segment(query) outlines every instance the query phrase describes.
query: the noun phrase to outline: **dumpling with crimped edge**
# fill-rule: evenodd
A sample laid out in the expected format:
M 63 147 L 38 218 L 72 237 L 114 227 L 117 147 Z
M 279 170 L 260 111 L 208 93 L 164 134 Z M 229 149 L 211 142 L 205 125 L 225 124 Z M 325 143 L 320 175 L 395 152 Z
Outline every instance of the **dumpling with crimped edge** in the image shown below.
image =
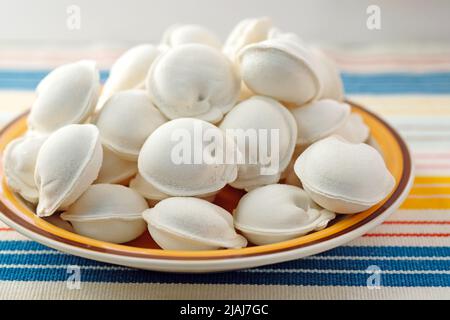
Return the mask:
M 351 113 L 345 123 L 337 130 L 336 130 L 335 134 L 341 136 L 346 140 L 353 143 L 360 143 L 367 142 L 370 137 L 370 130 L 368 126 L 364 122 L 363 118 L 359 114 L 355 113 Z
M 238 164 L 238 178 L 234 181 L 230 183 L 235 188 L 248 190 L 262 185 L 275 183 L 279 181 L 281 173 L 288 165 L 294 151 L 297 137 L 297 126 L 294 118 L 290 111 L 274 99 L 261 96 L 255 96 L 247 100 L 241 102 L 228 114 L 220 124 L 220 128 L 226 132 L 234 133 L 237 146 L 245 161 Z M 256 150 L 266 145 L 269 161 L 267 164 L 262 163 L 264 159 L 259 158 L 260 154 L 253 154 L 252 150 Z M 274 137 L 278 141 L 272 141 L 272 132 L 278 133 L 278 138 Z M 247 138 L 246 133 L 250 134 L 254 133 L 256 139 Z M 277 146 L 276 154 L 272 154 L 272 150 L 270 146 Z M 256 142 L 257 146 L 249 145 Z
M 109 76 L 104 85 L 96 108 L 99 111 L 106 101 L 110 97 L 115 93 L 121 91 L 133 89 L 143 89 L 146 76 L 154 60 L 158 57 L 162 50 L 151 44 L 140 44 L 129 49 L 122 54 L 114 63 L 111 68 Z
M 127 90 L 115 94 L 107 100 L 104 106 L 96 118 L 95 125 L 98 127 L 103 145 L 118 155 L 122 159 L 133 161 L 137 160 L 141 147 L 147 138 L 154 130 L 167 121 L 167 120 L 152 103 L 145 91 L 141 90 Z
M 312 47 L 311 50 L 318 61 L 317 64 L 322 85 L 322 91 L 319 99 L 331 99 L 339 101 L 344 101 L 344 89 L 342 80 L 338 69 L 334 61 L 329 58 L 323 51 L 316 47 Z
M 317 203 L 324 208 L 337 213 L 350 214 L 366 210 L 378 203 L 391 193 L 396 183 L 395 179 L 387 168 L 383 158 L 376 149 L 364 143 L 356 144 L 347 141 L 339 136 L 331 136 L 313 144 L 300 155 L 294 166 L 294 170 L 301 181 L 304 189 L 312 198 Z
M 328 99 L 318 100 L 302 106 L 291 108 L 290 109 L 296 120 L 298 131 L 297 144 L 303 146 L 307 146 L 312 143 L 333 134 L 337 130 L 342 127 L 349 117 L 351 112 L 351 108 L 348 104 Z
M 268 96 L 280 101 L 290 103 L 299 106 L 318 98 L 319 98 L 322 92 L 322 83 L 319 72 L 318 61 L 314 54 L 308 47 L 290 39 L 291 38 L 280 37 L 249 45 L 242 49 L 238 55 L 238 64 L 242 79 L 250 90 L 256 94 Z
M 186 44 L 172 49 L 161 55 L 151 67 L 146 83 L 149 94 L 153 102 L 166 117 L 173 119 L 187 117 L 192 117 L 215 123 L 220 121 L 224 115 L 232 109 L 240 94 L 240 78 L 232 63 L 218 50 L 202 44 Z
M 169 198 L 170 196 L 160 191 L 155 187 L 148 182 L 138 173 L 129 183 L 129 187 L 135 190 L 142 195 L 146 199 L 150 206 L 154 206 L 160 201 Z M 200 198 L 210 202 L 214 201 L 216 196 L 219 191 L 215 191 L 213 192 L 197 196 L 195 197 Z
M 321 230 L 327 226 L 328 222 L 335 218 L 335 214 L 316 205 L 305 191 L 298 187 L 281 184 L 272 184 L 252 190 L 241 198 L 237 207 L 234 212 L 234 224 L 236 228 L 243 233 L 245 237 L 253 243 L 258 245 L 262 245 L 279 242 L 295 238 L 313 231 Z
M 217 191 L 223 188 L 226 184 L 235 180 L 237 175 L 237 167 L 235 162 L 227 163 L 225 158 L 230 153 L 235 152 L 236 148 L 232 140 L 226 137 L 221 130 L 212 124 L 205 121 L 193 118 L 182 118 L 167 122 L 158 128 L 149 136 L 141 150 L 138 161 L 139 174 L 149 183 L 165 194 L 173 196 L 192 196 L 203 195 Z M 206 137 L 214 137 L 213 142 Z
M 75 124 L 82 123 L 87 120 L 94 110 L 98 97 L 100 87 L 99 74 L 95 61 L 85 60 L 60 66 L 48 74 L 41 82 L 36 89 L 37 97 L 32 106 L 28 119 L 28 123 L 30 130 L 45 133 L 49 133 L 68 124 Z
M 174 197 L 160 201 L 154 208 L 144 211 L 143 216 L 148 225 L 150 234 L 157 244 L 164 249 L 171 250 L 212 250 L 222 248 L 241 248 L 247 246 L 247 240 L 242 236 L 236 233 L 233 226 L 233 219 L 230 213 L 224 209 L 205 200 L 189 197 Z
M 200 25 L 192 24 L 176 24 L 171 26 L 164 32 L 161 43 L 167 46 L 172 48 L 181 45 L 194 43 L 207 45 L 217 49 L 221 49 L 221 43 L 218 37 L 211 31 L 205 27 Z
M 140 236 L 146 230 L 146 224 L 142 217 L 142 212 L 149 208 L 144 198 L 135 191 L 125 186 L 112 184 L 96 184 L 89 187 L 78 200 L 73 203 L 65 212 L 61 214 L 61 218 L 71 223 L 76 233 L 88 237 L 98 240 L 116 243 L 122 243 L 130 241 Z
M 140 194 L 146 199 L 150 206 L 154 206 L 160 201 L 170 197 L 170 196 L 160 191 L 148 182 L 138 173 L 129 183 L 129 187 L 136 191 Z
M 121 158 L 107 148 L 103 146 L 103 158 L 102 165 L 95 183 L 121 183 L 135 175 L 137 172 L 137 163 L 134 161 L 125 160 Z
M 20 137 L 10 142 L 5 149 L 3 157 L 3 164 L 7 185 L 14 191 L 18 193 L 26 200 L 32 203 L 38 203 L 39 192 L 34 179 L 34 174 L 37 156 L 42 145 L 47 138 L 45 135 L 28 135 L 26 136 Z
M 94 125 L 88 124 L 72 124 L 59 129 L 51 134 L 43 144 L 37 156 L 35 172 L 35 181 L 39 191 L 39 202 L 37 208 L 37 215 L 42 217 L 49 216 L 58 210 L 63 210 L 73 203 L 92 183 L 97 178 L 102 162 L 102 148 L 98 130 Z
M 233 29 L 226 40 L 223 49 L 223 51 L 234 63 L 237 58 L 237 54 L 241 49 L 250 44 L 256 43 L 267 39 L 269 30 L 272 26 L 272 20 L 268 17 L 261 17 L 259 18 L 251 18 L 245 19 L 239 22 Z

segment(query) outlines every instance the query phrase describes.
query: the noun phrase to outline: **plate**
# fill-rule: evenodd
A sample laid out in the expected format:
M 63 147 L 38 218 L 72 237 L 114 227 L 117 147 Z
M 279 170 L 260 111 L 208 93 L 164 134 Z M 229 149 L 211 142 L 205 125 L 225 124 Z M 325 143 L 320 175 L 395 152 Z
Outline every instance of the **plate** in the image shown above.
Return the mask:
M 47 246 L 67 253 L 99 261 L 143 269 L 173 272 L 211 272 L 233 270 L 259 266 L 301 258 L 322 252 L 344 244 L 362 235 L 382 222 L 400 206 L 407 196 L 412 185 L 413 173 L 410 153 L 404 141 L 396 131 L 379 117 L 363 107 L 350 102 L 353 112 L 360 114 L 371 130 L 373 143 L 378 147 L 385 159 L 388 168 L 397 181 L 395 188 L 383 201 L 368 210 L 352 215 L 341 215 L 325 229 L 290 240 L 274 244 L 236 249 L 201 251 L 187 251 L 161 250 L 146 233 L 134 241 L 120 245 L 96 240 L 75 234 L 55 226 L 36 216 L 24 200 L 9 189 L 5 182 L 2 164 L 0 168 L 0 219 L 23 235 Z M 26 117 L 28 113 L 24 113 L 4 127 L 0 134 L 0 153 L 3 154 L 6 145 L 13 139 L 24 134 L 27 128 Z M 227 187 L 218 194 L 215 203 L 231 212 L 244 192 Z

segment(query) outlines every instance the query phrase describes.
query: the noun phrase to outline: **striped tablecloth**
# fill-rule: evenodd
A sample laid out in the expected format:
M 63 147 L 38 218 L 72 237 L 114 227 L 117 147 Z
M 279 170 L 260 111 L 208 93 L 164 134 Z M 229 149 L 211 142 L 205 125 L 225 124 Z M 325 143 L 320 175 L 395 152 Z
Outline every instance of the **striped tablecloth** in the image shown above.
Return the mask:
M 199 275 L 179 274 L 167 274 L 129 269 L 87 260 L 55 251 L 27 239 L 0 222 L 0 299 L 20 298 L 79 299 L 109 298 L 144 299 L 312 299 L 409 298 L 413 299 L 450 298 L 450 48 L 409 46 L 402 48 L 370 48 L 332 49 L 326 50 L 342 68 L 347 96 L 382 115 L 402 133 L 412 149 L 417 175 L 411 194 L 402 207 L 383 224 L 364 236 L 346 245 L 316 256 L 280 264 L 235 272 Z M 44 50 L 0 48 L 0 122 L 4 123 L 29 106 L 34 98 L 33 90 L 39 81 L 49 70 L 57 65 L 82 58 L 94 58 L 101 64 L 103 80 L 107 75 L 107 69 L 122 50 L 117 48 L 96 47 L 71 49 L 49 48 Z M 77 289 L 67 284 L 72 264 L 81 267 L 81 286 Z M 374 283 L 367 270 L 380 270 L 379 287 L 367 286 Z

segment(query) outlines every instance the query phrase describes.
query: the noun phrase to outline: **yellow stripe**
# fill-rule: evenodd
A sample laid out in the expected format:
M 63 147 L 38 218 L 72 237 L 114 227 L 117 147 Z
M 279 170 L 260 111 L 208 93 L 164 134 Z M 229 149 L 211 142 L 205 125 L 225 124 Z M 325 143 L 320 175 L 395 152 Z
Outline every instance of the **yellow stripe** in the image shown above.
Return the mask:
M 446 184 L 450 183 L 450 177 L 448 176 L 419 176 L 415 178 L 414 183 L 417 184 Z
M 414 185 L 410 193 L 412 195 L 441 195 L 445 194 L 444 195 L 450 194 L 450 187 L 414 187 Z
M 407 198 L 400 208 L 403 209 L 417 210 L 430 209 L 450 209 L 450 199 L 427 199 L 411 198 Z
M 351 99 L 369 107 L 379 113 L 385 115 L 425 115 L 429 116 L 446 115 L 450 115 L 450 96 L 446 96 L 442 97 L 438 96 L 432 97 L 421 96 L 399 97 L 384 97 L 362 96 L 356 96 Z

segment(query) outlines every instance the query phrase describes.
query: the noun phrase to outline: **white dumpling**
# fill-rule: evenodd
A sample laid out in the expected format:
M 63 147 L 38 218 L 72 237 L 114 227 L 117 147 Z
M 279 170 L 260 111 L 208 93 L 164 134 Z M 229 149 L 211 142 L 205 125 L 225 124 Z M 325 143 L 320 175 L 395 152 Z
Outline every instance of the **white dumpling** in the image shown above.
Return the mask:
M 207 122 L 192 118 L 183 118 L 170 121 L 162 125 L 149 136 L 141 150 L 138 161 L 139 174 L 149 183 L 162 192 L 174 196 L 191 196 L 202 195 L 220 190 L 228 183 L 236 180 L 237 168 L 235 163 L 227 164 L 221 155 L 233 150 L 234 146 L 231 139 L 226 139 L 224 133 L 217 127 Z M 205 135 L 212 137 L 213 141 L 207 140 Z
M 143 216 L 148 225 L 150 234 L 157 244 L 164 249 L 171 250 L 212 250 L 222 248 L 241 248 L 246 246 L 247 242 L 245 238 L 235 232 L 233 225 L 233 219 L 229 212 L 218 206 L 204 200 L 188 197 L 174 197 L 159 202 L 154 208 L 144 211 Z
M 367 142 L 370 136 L 370 130 L 368 126 L 364 122 L 363 118 L 358 114 L 352 112 L 344 124 L 338 130 L 333 133 L 342 137 L 346 140 L 353 143 L 360 143 Z
M 49 216 L 58 210 L 65 209 L 77 199 L 92 183 L 97 178 L 102 162 L 102 148 L 98 130 L 94 125 L 88 124 L 81 125 L 76 124 L 63 127 L 52 133 L 44 143 L 39 151 L 36 162 L 35 175 L 35 182 L 39 191 L 39 202 L 37 208 L 37 214 L 42 217 Z
M 242 197 L 234 213 L 234 222 L 236 229 L 240 230 L 252 243 L 259 245 L 270 244 L 295 238 L 313 231 L 321 230 L 326 227 L 329 221 L 335 218 L 335 214 L 316 205 L 305 191 L 298 187 L 281 184 L 273 184 L 254 189 Z
M 108 98 L 112 96 L 116 92 L 133 89 L 143 89 L 146 76 L 153 62 L 162 51 L 154 45 L 148 44 L 142 44 L 133 47 L 123 53 L 115 62 L 111 67 L 110 74 L 103 87 L 102 92 L 97 105 L 97 111 L 101 108 Z
M 257 94 L 271 97 L 277 100 L 300 106 L 319 97 L 322 91 L 322 85 L 319 75 L 318 61 L 311 50 L 307 47 L 289 38 L 280 37 L 267 40 L 247 46 L 239 52 L 238 61 L 242 79 L 249 89 Z
M 172 119 L 187 117 L 193 117 L 214 123 L 220 121 L 224 115 L 234 106 L 240 93 L 240 79 L 231 62 L 218 50 L 208 46 L 199 44 L 188 44 L 171 49 L 157 59 L 150 70 L 146 85 L 151 98 L 154 103 L 167 118 Z
M 140 149 L 147 138 L 152 132 L 167 120 L 154 106 L 145 91 L 139 90 L 127 90 L 115 94 L 107 100 L 104 106 L 96 118 L 95 123 L 99 130 L 103 145 L 115 153 L 120 157 L 126 160 L 136 161 L 138 157 Z
M 387 168 L 384 160 L 377 150 L 370 146 L 362 143 L 358 144 L 351 143 L 338 136 L 331 136 L 313 144 L 300 155 L 294 166 L 294 170 L 301 181 L 304 189 L 312 198 L 317 203 L 324 208 L 337 213 L 351 214 L 368 209 L 382 200 L 392 191 L 396 183 L 394 178 Z
M 351 108 L 348 104 L 328 99 L 318 100 L 299 107 L 295 107 L 290 109 L 296 120 L 298 131 L 297 144 L 302 145 L 308 145 L 314 142 L 330 135 L 343 126 L 349 118 L 351 112 Z
M 133 176 L 137 173 L 137 162 L 133 161 L 125 160 L 117 156 L 116 154 L 105 147 L 103 147 L 103 158 L 102 165 L 95 183 L 119 183 L 124 181 Z
M 129 183 L 129 187 L 133 189 L 146 198 L 150 206 L 154 206 L 160 201 L 166 199 L 170 197 L 169 195 L 164 193 L 159 190 L 154 186 L 148 182 L 138 173 Z M 218 191 L 213 192 L 202 195 L 197 195 L 196 197 L 210 202 L 214 201 Z
M 226 116 L 219 127 L 227 133 L 234 134 L 237 145 L 246 162 L 239 164 L 238 178 L 233 182 L 230 183 L 233 187 L 248 190 L 259 186 L 278 182 L 281 173 L 288 165 L 294 151 L 297 137 L 297 127 L 293 115 L 282 105 L 278 102 L 268 97 L 256 96 L 241 102 L 230 112 Z M 252 150 L 255 151 L 255 146 L 250 146 L 251 141 L 255 139 L 246 139 L 246 134 L 255 134 L 258 147 L 263 146 L 267 146 L 267 152 L 264 156 L 268 155 L 268 163 L 264 164 L 259 153 L 253 154 Z M 272 141 L 271 132 L 277 132 L 279 137 L 277 141 Z M 275 154 L 272 154 L 271 146 L 279 146 Z M 266 137 L 261 136 L 266 132 Z
M 37 156 L 39 151 L 47 136 L 37 135 L 31 135 L 18 138 L 10 142 L 5 149 L 3 157 L 3 165 L 7 184 L 12 190 L 20 194 L 23 198 L 32 203 L 37 203 L 39 194 L 34 178 L 34 174 Z
M 229 35 L 223 47 L 223 51 L 232 61 L 236 60 L 238 52 L 247 45 L 259 42 L 267 39 L 269 30 L 272 26 L 272 20 L 267 17 L 262 17 L 258 18 L 253 18 L 245 19 L 239 22 L 233 29 Z
M 31 130 L 45 133 L 49 133 L 59 128 L 69 124 L 83 123 L 93 112 L 97 101 L 100 87 L 99 74 L 95 61 L 83 60 L 78 62 L 64 65 L 57 68 L 44 78 L 38 86 L 36 91 L 37 97 L 32 106 L 28 119 L 28 124 Z
M 164 32 L 162 40 L 162 44 L 171 47 L 175 47 L 181 45 L 194 43 L 207 45 L 217 49 L 221 49 L 221 43 L 218 37 L 212 32 L 208 29 L 202 26 L 193 24 L 177 24 L 170 27 Z
M 121 185 L 107 184 L 96 184 L 89 187 L 78 200 L 71 205 L 65 213 L 61 214 L 61 218 L 71 223 L 75 232 L 81 235 L 98 240 L 116 243 L 123 243 L 128 242 L 140 236 L 146 230 L 146 224 L 142 217 L 142 212 L 149 208 L 144 198 L 135 191 L 127 187 Z
M 322 91 L 319 99 L 331 99 L 339 101 L 344 101 L 344 89 L 342 80 L 338 69 L 335 63 L 319 49 L 315 47 L 311 49 L 313 53 L 318 61 L 317 64 L 319 72 L 319 77 L 321 81 L 322 87 Z
M 140 194 L 145 198 L 150 201 L 151 204 L 154 205 L 160 201 L 169 197 L 171 197 L 170 196 L 162 192 L 156 188 L 151 184 L 144 179 L 140 174 L 138 174 L 129 182 L 129 187 L 136 191 Z

